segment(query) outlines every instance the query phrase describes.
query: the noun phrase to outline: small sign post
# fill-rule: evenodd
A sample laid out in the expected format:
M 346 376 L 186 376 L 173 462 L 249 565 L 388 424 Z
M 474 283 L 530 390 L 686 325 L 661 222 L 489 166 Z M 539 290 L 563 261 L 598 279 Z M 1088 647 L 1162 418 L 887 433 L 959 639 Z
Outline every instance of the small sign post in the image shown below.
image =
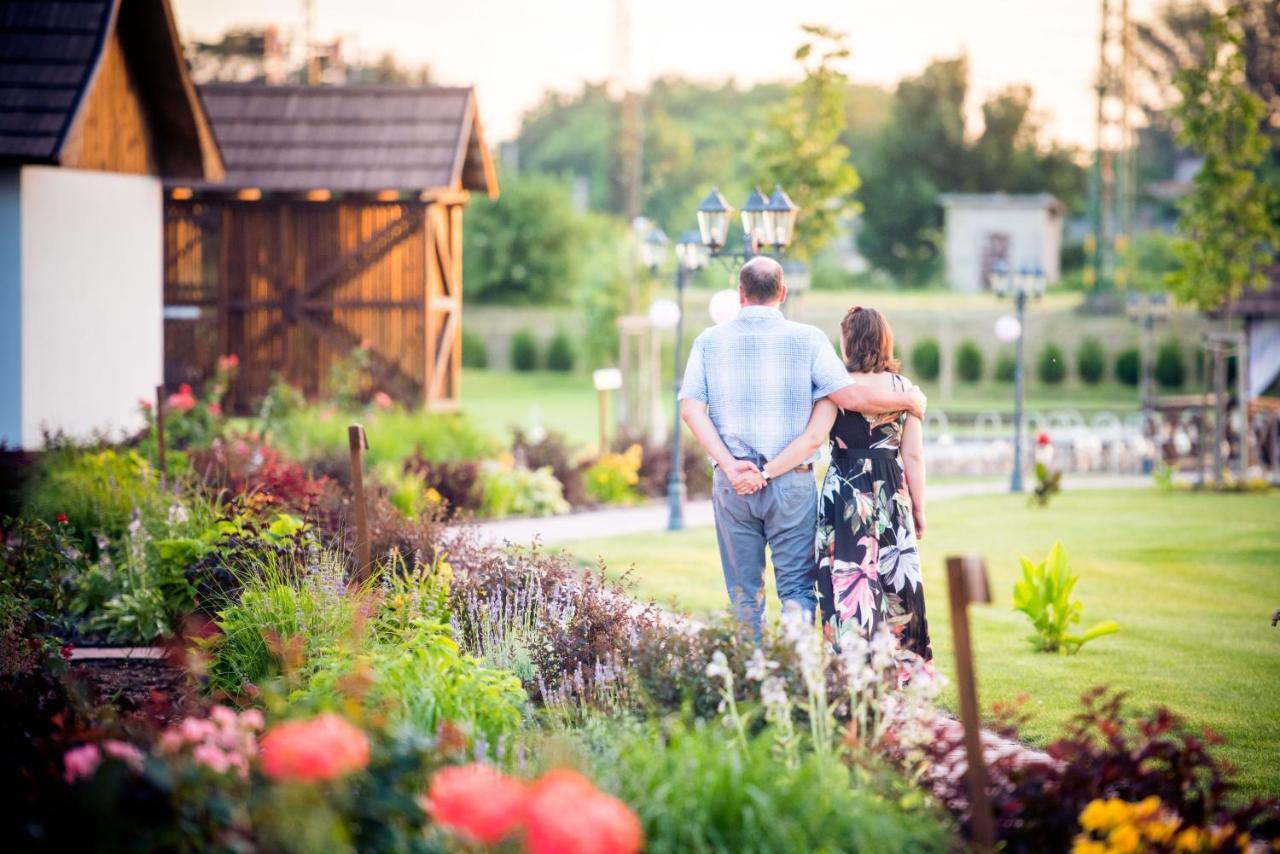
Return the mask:
M 353 423 L 349 428 L 349 441 L 351 478 L 356 519 L 356 578 L 361 581 L 367 574 L 372 563 L 368 524 L 366 496 L 363 480 L 364 468 L 364 454 L 368 447 L 367 439 L 363 426 Z
M 970 556 L 948 556 L 946 562 L 950 603 L 950 612 L 956 663 L 956 677 L 967 758 L 967 775 L 973 842 L 982 851 L 994 851 L 995 839 L 991 808 L 987 791 L 985 761 L 983 756 L 975 674 L 967 610 L 970 603 L 990 603 L 991 599 L 985 562 L 981 558 Z
M 164 411 L 165 401 L 164 384 L 155 386 L 155 426 L 157 449 L 157 464 L 162 488 L 167 487 L 167 466 L 165 440 L 165 416 Z

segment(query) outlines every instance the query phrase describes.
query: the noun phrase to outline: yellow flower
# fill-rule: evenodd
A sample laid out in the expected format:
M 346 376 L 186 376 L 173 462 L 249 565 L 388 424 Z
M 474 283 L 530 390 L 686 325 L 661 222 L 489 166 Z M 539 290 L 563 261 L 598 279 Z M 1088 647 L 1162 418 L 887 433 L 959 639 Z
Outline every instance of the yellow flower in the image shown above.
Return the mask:
M 1099 830 L 1109 827 L 1109 811 L 1107 807 L 1109 802 L 1099 799 L 1095 799 L 1088 804 L 1081 813 L 1079 820 L 1082 827 L 1086 830 Z
M 1103 843 L 1092 840 L 1087 835 L 1081 834 L 1075 838 L 1072 849 L 1072 854 L 1107 854 L 1107 848 Z
M 435 504 L 441 503 L 442 497 L 440 493 L 434 488 L 429 487 L 425 492 L 425 496 L 430 503 Z
M 1135 825 L 1126 823 L 1112 829 L 1108 835 L 1108 842 L 1114 854 L 1132 854 L 1140 850 L 1142 841 L 1140 833 Z
M 438 575 L 445 580 L 451 580 L 453 577 L 453 572 L 451 564 L 448 560 L 441 560 L 438 567 Z
M 498 456 L 497 461 L 500 467 L 504 471 L 510 471 L 514 468 L 515 462 L 514 456 L 508 452 L 503 452 Z
M 1132 814 L 1135 821 L 1143 821 L 1155 817 L 1159 812 L 1162 806 L 1162 803 L 1159 797 L 1153 795 L 1146 798 L 1134 806 Z
M 1177 818 L 1164 818 L 1150 821 L 1144 826 L 1144 835 L 1149 841 L 1163 845 L 1168 844 L 1172 839 L 1180 823 Z
M 1199 828 L 1193 827 L 1189 827 L 1177 834 L 1174 840 L 1174 848 L 1175 852 L 1198 852 L 1202 846 L 1202 834 Z

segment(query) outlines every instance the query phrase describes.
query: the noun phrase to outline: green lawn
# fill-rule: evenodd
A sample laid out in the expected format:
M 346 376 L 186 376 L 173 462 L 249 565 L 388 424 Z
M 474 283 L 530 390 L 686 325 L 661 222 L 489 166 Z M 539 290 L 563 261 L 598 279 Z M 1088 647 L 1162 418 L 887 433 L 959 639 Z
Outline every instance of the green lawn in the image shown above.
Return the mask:
M 598 436 L 598 404 L 596 394 L 588 374 L 566 374 L 543 371 L 528 373 L 468 369 L 463 371 L 462 408 L 488 433 L 507 436 L 512 427 L 528 427 L 536 423 L 545 429 L 559 431 L 579 444 L 595 444 Z M 1071 382 L 1055 387 L 1039 387 L 1033 384 L 1028 390 L 1027 410 L 1046 412 L 1064 409 L 1078 409 L 1086 414 L 1103 409 L 1121 414 L 1137 410 L 1137 391 L 1112 381 L 1091 387 Z M 989 380 L 975 384 L 957 384 L 952 399 L 944 400 L 936 383 L 922 384 L 933 409 L 950 413 L 1000 412 L 1007 422 L 1012 406 L 1012 388 L 1010 384 Z M 664 399 L 664 410 L 670 413 L 670 403 Z
M 981 701 L 986 705 L 1027 693 L 1033 721 L 1024 735 L 1041 744 L 1078 708 L 1077 697 L 1092 685 L 1107 684 L 1130 691 L 1133 703 L 1146 708 L 1163 703 L 1198 724 L 1208 725 L 1228 739 L 1221 751 L 1241 769 L 1243 785 L 1252 793 L 1280 793 L 1280 628 L 1271 628 L 1268 615 L 1280 605 L 1280 494 L 1258 495 L 1165 494 L 1154 491 L 1068 491 L 1047 509 L 1029 509 L 1022 498 L 1006 495 L 940 502 L 931 509 L 929 535 L 923 543 L 927 597 L 934 651 L 941 670 L 951 673 L 952 651 L 942 567 L 943 555 L 973 553 L 987 557 L 995 604 L 972 609 Z M 640 593 L 703 612 L 724 608 L 725 598 L 712 529 L 580 542 L 568 548 L 586 562 L 602 556 L 615 572 L 633 565 Z M 1111 618 L 1122 624 L 1120 634 L 1098 640 L 1073 658 L 1034 653 L 1025 641 L 1029 624 L 1009 604 L 1020 555 L 1040 557 L 1060 538 L 1081 578 L 1076 594 L 1084 601 L 1084 625 Z

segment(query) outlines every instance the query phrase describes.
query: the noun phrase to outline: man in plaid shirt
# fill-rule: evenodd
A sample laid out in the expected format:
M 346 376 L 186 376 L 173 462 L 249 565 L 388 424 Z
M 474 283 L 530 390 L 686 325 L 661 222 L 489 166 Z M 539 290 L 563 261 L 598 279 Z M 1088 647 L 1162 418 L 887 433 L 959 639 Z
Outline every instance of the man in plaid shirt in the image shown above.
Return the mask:
M 923 417 L 926 398 L 916 389 L 906 392 L 882 391 L 854 384 L 826 336 L 818 328 L 786 320 L 779 309 L 788 294 L 779 263 L 761 255 L 748 261 L 739 272 L 740 311 L 735 321 L 705 330 L 693 343 L 680 392 L 681 416 L 715 464 L 713 506 L 723 571 L 734 614 L 760 635 L 764 604 L 765 546 L 770 547 L 780 601 L 797 603 L 810 616 L 815 611 L 817 487 L 813 475 L 814 456 L 803 465 L 766 481 L 760 474 L 766 463 L 804 431 L 815 402 L 828 397 L 843 409 L 870 414 L 905 411 Z M 756 491 L 739 495 L 737 487 Z

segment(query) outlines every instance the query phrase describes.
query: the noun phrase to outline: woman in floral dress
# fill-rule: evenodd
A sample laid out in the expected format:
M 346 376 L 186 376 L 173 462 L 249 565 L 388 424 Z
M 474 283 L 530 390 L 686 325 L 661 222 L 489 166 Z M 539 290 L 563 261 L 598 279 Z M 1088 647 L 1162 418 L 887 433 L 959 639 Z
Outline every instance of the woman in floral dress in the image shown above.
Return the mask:
M 856 633 L 869 638 L 880 623 L 886 623 L 899 640 L 900 648 L 928 660 L 932 659 L 917 546 L 925 531 L 925 473 L 921 422 L 903 412 L 872 417 L 841 410 L 826 399 L 818 402 L 806 431 L 771 463 L 785 468 L 791 455 L 802 456 L 829 436 L 832 458 L 821 492 L 816 541 L 819 593 L 824 624 L 835 643 Z M 910 389 L 911 383 L 896 373 L 892 330 L 876 309 L 857 306 L 849 310 L 841 324 L 842 349 L 850 376 L 855 382 L 900 390 Z

